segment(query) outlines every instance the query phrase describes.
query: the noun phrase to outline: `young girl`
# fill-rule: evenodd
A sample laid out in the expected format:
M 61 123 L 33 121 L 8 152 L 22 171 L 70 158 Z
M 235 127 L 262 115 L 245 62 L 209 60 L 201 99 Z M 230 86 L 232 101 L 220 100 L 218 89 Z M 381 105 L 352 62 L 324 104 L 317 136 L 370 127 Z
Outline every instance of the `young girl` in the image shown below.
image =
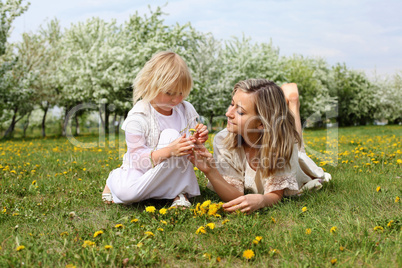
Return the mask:
M 301 130 L 301 124 L 297 124 L 289 108 L 298 109 L 298 98 L 297 85 L 288 83 L 284 88 L 289 100 L 286 100 L 283 90 L 273 82 L 263 79 L 250 79 L 236 84 L 233 91 L 231 104 L 226 114 L 228 119 L 227 128 L 218 133 L 214 139 L 214 159 L 204 146 L 199 146 L 189 158 L 209 179 L 209 185 L 226 203 L 222 206 L 228 211 L 238 210 L 248 213 L 264 207 L 271 206 L 281 200 L 283 196 L 288 196 L 298 194 L 307 189 L 315 188 L 319 189 L 323 180 L 328 181 L 331 177 L 320 168 L 303 152 L 301 135 L 297 132 Z M 245 195 L 245 191 L 252 194 Z M 297 109 L 296 115 L 299 120 Z
M 152 198 L 157 199 L 174 199 L 172 206 L 180 206 L 187 207 L 191 205 L 187 198 L 199 195 L 200 191 L 193 167 L 186 156 L 193 152 L 194 142 L 203 143 L 208 139 L 208 131 L 205 125 L 197 124 L 198 114 L 189 102 L 183 101 L 188 95 L 192 87 L 192 79 L 188 67 L 180 56 L 172 52 L 159 52 L 153 56 L 151 60 L 147 62 L 134 81 L 134 106 L 123 123 L 122 128 L 125 132 L 127 147 L 127 152 L 124 156 L 122 166 L 112 171 L 109 175 L 101 198 L 107 203 L 111 202 L 128 204 Z M 195 128 L 196 133 L 191 138 L 189 130 Z

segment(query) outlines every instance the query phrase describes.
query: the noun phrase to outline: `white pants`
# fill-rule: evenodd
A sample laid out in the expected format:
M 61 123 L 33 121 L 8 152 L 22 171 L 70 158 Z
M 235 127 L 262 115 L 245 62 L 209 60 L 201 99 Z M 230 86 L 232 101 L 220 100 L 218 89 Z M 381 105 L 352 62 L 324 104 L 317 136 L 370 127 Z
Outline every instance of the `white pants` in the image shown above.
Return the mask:
M 189 197 L 200 195 L 200 191 L 197 179 L 194 172 L 193 165 L 188 160 L 186 155 L 179 157 L 171 157 L 152 168 L 144 173 L 136 169 L 130 168 L 119 168 L 114 170 L 110 173 L 106 183 L 111 191 L 114 203 L 120 203 L 129 204 L 152 198 L 155 199 L 174 199 L 179 193 L 187 193 Z M 166 129 L 161 133 L 157 149 L 165 147 L 180 136 L 178 131 L 171 129 Z

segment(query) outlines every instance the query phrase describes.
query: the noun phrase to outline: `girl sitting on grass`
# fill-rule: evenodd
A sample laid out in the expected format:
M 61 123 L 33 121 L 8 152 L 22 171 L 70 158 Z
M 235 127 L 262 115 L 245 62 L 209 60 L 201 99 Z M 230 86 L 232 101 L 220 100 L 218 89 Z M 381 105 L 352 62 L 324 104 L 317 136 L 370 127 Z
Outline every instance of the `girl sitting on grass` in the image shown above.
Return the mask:
M 186 157 L 191 153 L 196 140 L 200 145 L 208 139 L 208 131 L 205 125 L 197 124 L 198 115 L 191 103 L 184 101 L 192 87 L 192 79 L 188 67 L 180 56 L 172 52 L 161 52 L 156 54 L 147 62 L 134 81 L 134 106 L 123 123 L 122 128 L 125 132 L 127 147 L 127 152 L 124 157 L 122 166 L 110 172 L 101 198 L 107 203 L 120 203 L 129 204 L 147 199 L 174 199 L 172 206 L 190 207 L 188 198 L 199 195 L 200 191 L 193 167 Z M 190 128 L 195 128 L 196 133 L 190 137 Z
M 222 206 L 229 212 L 237 210 L 248 213 L 264 207 L 271 206 L 281 200 L 283 196 L 289 196 L 299 194 L 308 189 L 318 189 L 322 187 L 321 182 L 330 180 L 331 176 L 320 168 L 305 154 L 301 136 L 301 126 L 299 114 L 299 103 L 298 92 L 296 84 L 285 84 L 282 89 L 273 82 L 263 79 L 250 79 L 236 83 L 232 95 L 232 101 L 226 115 L 228 120 L 227 127 L 215 136 L 213 145 L 215 153 L 213 157 L 205 147 L 198 143 L 194 152 L 189 158 L 192 163 L 205 173 L 209 181 L 208 186 L 216 192 L 223 201 L 227 202 Z M 251 194 L 245 194 L 246 190 Z

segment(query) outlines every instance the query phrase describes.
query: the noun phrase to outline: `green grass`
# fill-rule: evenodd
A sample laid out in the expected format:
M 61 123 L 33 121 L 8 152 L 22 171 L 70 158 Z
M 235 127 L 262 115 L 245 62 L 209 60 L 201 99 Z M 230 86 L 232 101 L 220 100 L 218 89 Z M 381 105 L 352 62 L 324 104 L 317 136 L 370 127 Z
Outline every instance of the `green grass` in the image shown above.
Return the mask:
M 300 197 L 287 198 L 274 207 L 264 209 L 250 215 L 228 214 L 220 210 L 216 216 L 201 215 L 191 210 L 168 210 L 166 214 L 160 214 L 159 209 L 170 206 L 171 200 L 151 200 L 128 206 L 103 204 L 100 196 L 109 172 L 120 165 L 124 148 L 98 146 L 86 149 L 74 147 L 66 138 L 28 139 L 24 140 L 18 139 L 0 142 L 0 267 L 7 267 L 106 267 L 160 266 L 181 267 L 252 266 L 275 267 L 327 267 L 332 265 L 346 267 L 362 266 L 387 267 L 402 267 L 402 224 L 401 201 L 396 202 L 397 196 L 402 197 L 402 151 L 401 126 L 370 127 L 339 128 L 338 138 L 327 137 L 325 130 L 305 130 L 304 135 L 305 144 L 316 152 L 308 151 L 312 158 L 333 176 L 333 180 L 318 192 L 306 194 Z M 209 199 L 215 204 L 220 202 L 218 196 L 205 187 L 206 179 L 200 172 L 196 171 L 200 183 L 202 195 L 192 200 L 194 206 Z M 97 145 L 99 139 L 94 136 L 82 136 L 78 140 Z M 255 256 L 249 260 L 243 258 L 243 252 L 248 249 L 253 250 Z M 151 213 L 144 211 L 147 206 L 155 206 L 157 211 Z M 203 225 L 207 233 L 196 234 L 197 229 Z M 257 245 L 252 240 L 261 235 L 262 239 Z M 209 223 L 215 223 L 214 230 L 205 226 Z M 147 231 L 153 232 L 154 236 L 145 235 Z M 26 247 L 17 252 L 18 245 Z M 96 231 L 104 231 L 95 238 Z M 114 247 L 106 250 L 106 244 Z M 319 152 L 323 158 L 316 158 Z M 336 226 L 336 232 L 329 231 Z M 312 229 L 308 235 L 306 229 Z M 308 211 L 302 212 L 304 206 Z M 123 226 L 116 228 L 117 223 Z

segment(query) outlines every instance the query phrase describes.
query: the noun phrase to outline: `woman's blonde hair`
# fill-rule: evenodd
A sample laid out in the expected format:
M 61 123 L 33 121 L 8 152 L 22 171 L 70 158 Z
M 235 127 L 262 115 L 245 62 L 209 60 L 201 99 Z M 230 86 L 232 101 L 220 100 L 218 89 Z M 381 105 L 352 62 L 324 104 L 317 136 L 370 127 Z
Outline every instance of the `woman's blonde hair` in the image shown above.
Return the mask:
M 271 176 L 277 171 L 283 169 L 285 165 L 289 164 L 295 142 L 301 143 L 301 138 L 296 129 L 295 120 L 287 105 L 284 94 L 281 88 L 271 81 L 263 79 L 248 79 L 250 80 L 241 81 L 236 84 L 232 93 L 232 97 L 238 89 L 253 96 L 250 100 L 255 103 L 255 111 L 263 126 L 259 141 L 254 145 L 259 147 L 259 166 L 257 171 L 264 178 Z M 229 133 L 224 142 L 227 148 L 232 149 L 242 145 L 245 138 L 233 133 Z
M 193 83 L 189 68 L 182 58 L 176 53 L 168 51 L 163 51 L 157 53 L 149 60 L 138 74 L 134 81 L 133 88 L 133 102 L 135 103 L 141 98 L 147 101 L 150 101 L 155 98 L 158 94 L 162 92 L 166 93 L 170 91 L 174 93 L 182 93 L 184 98 L 188 96 L 192 87 Z

